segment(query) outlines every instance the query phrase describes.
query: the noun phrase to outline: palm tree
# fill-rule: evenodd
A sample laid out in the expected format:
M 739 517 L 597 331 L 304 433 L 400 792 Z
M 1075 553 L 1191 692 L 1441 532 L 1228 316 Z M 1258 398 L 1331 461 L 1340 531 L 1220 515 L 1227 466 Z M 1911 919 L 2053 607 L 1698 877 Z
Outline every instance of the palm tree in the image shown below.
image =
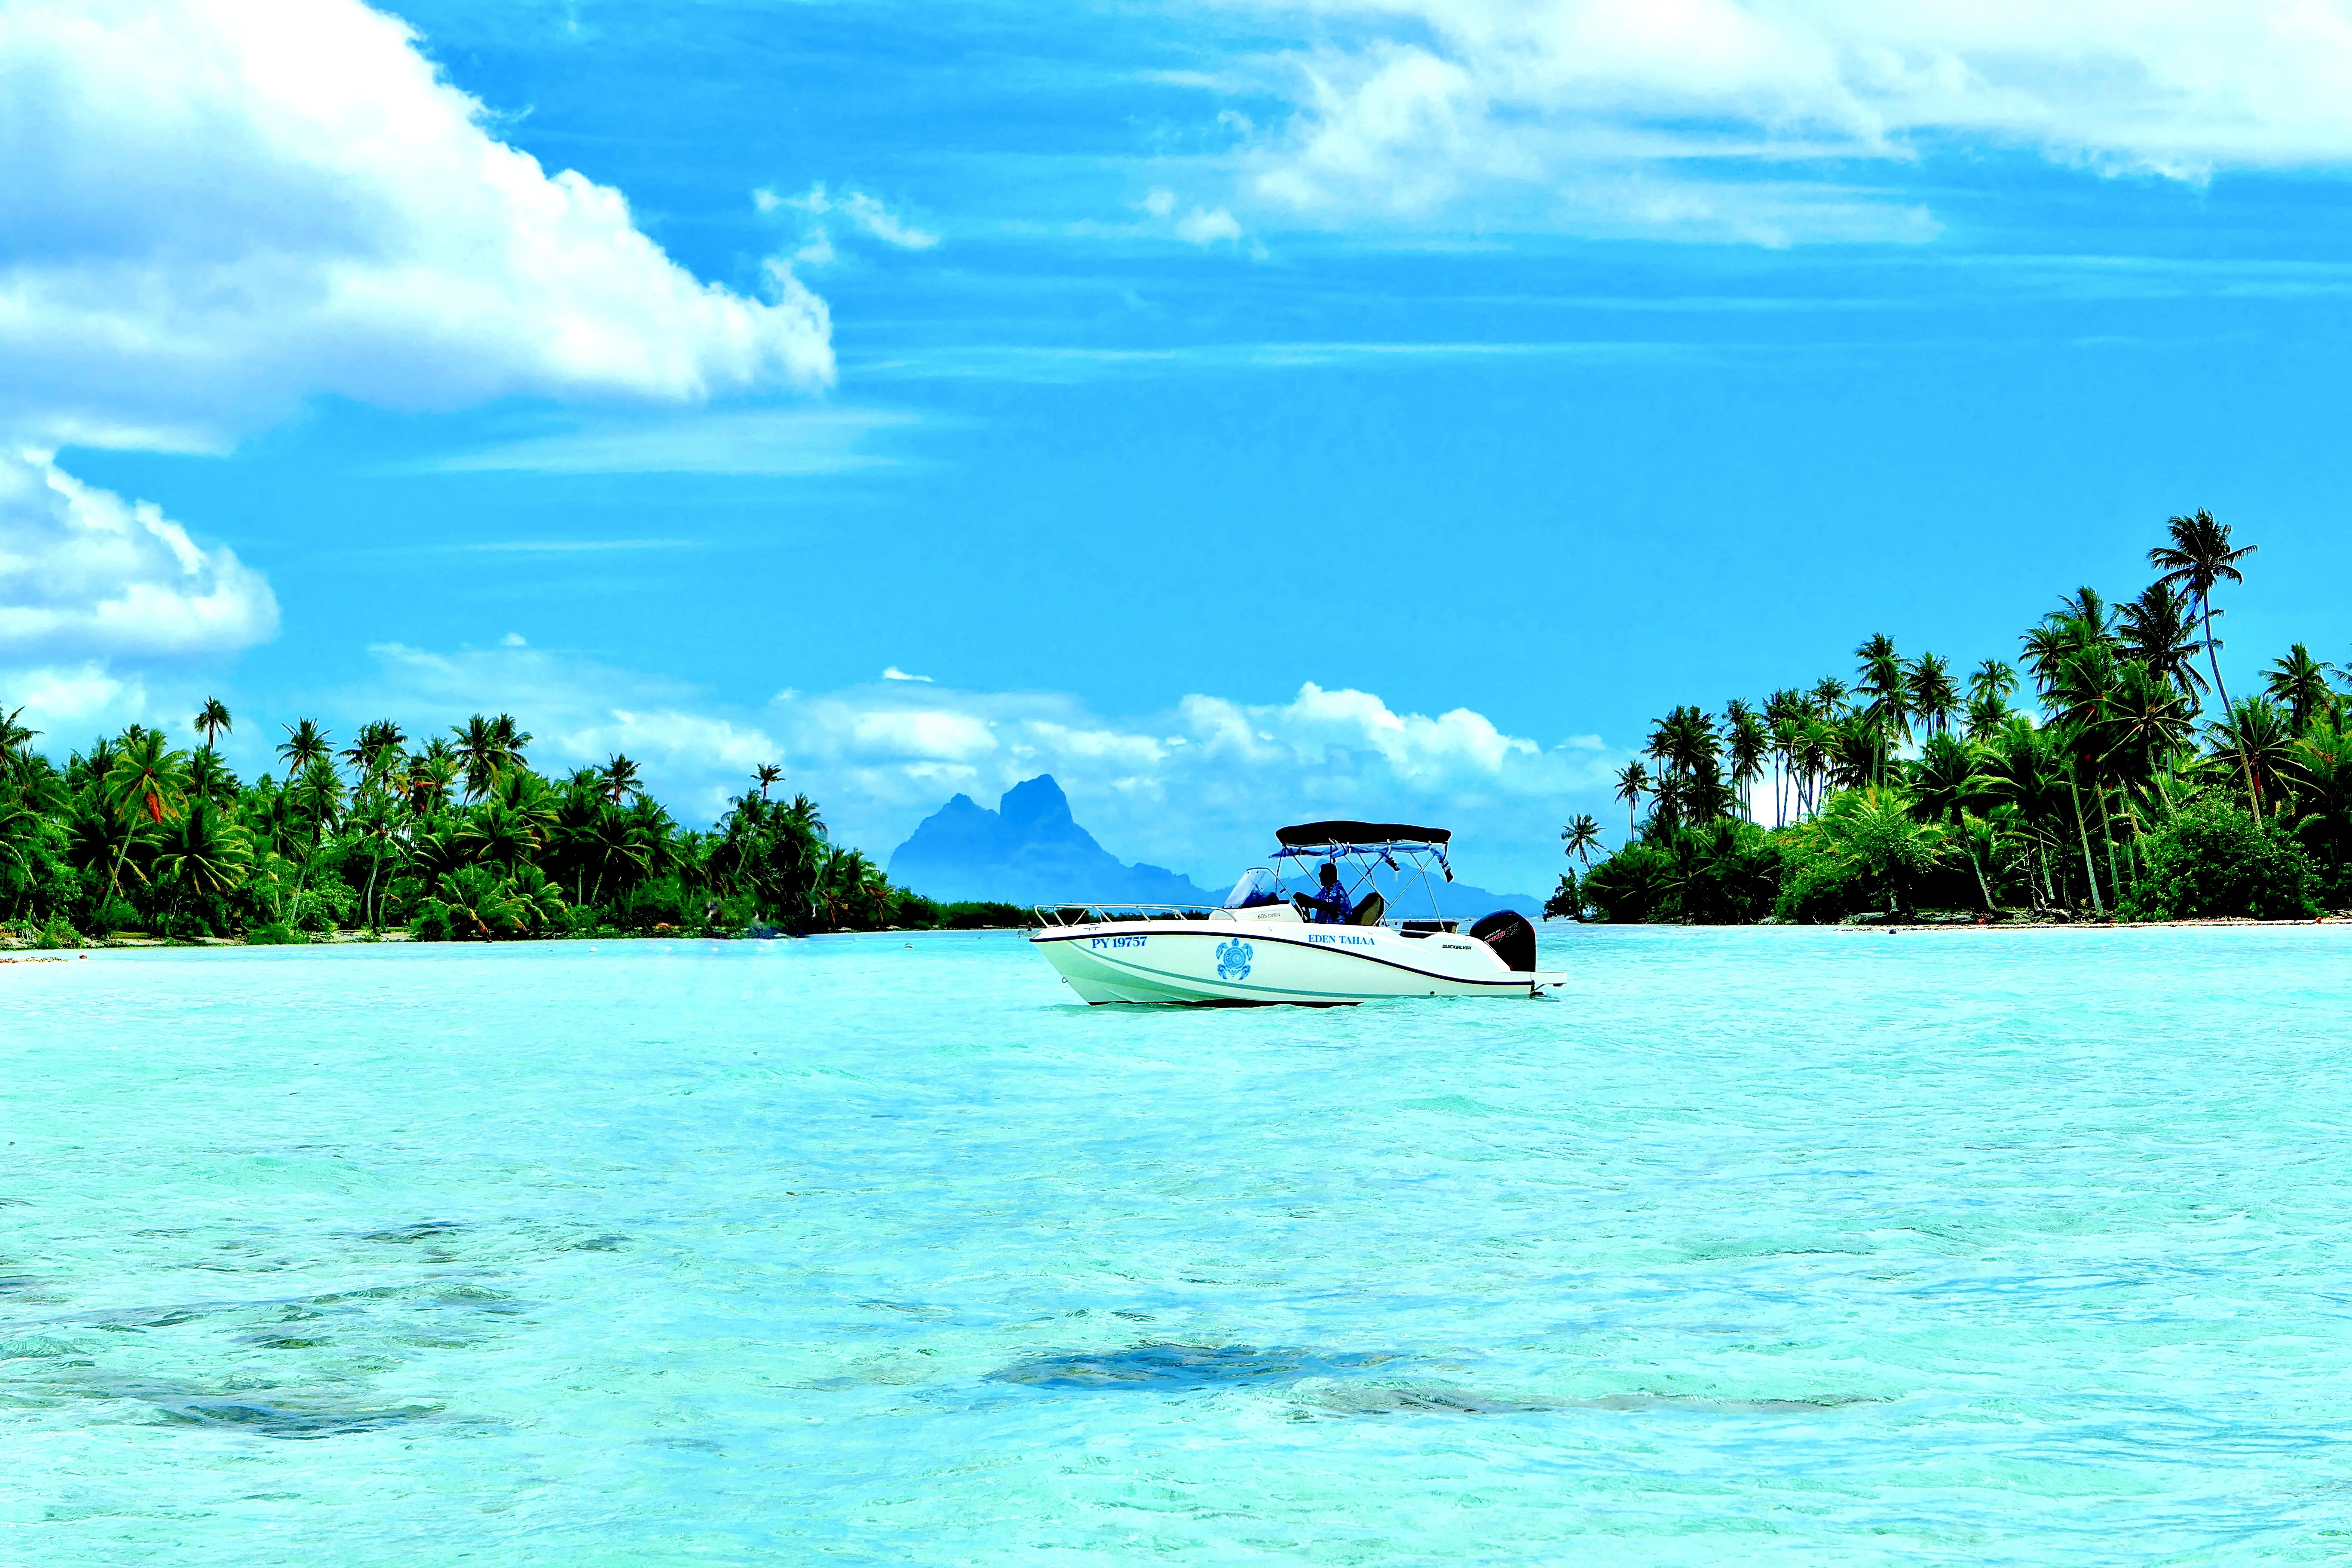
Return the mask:
M 2066 661 L 2094 650 L 2113 651 L 2104 605 L 2094 591 L 2084 587 L 2076 596 L 2063 601 L 2060 608 L 2048 615 L 2021 638 L 2025 663 L 2032 671 L 2038 689 L 2046 697 L 2056 684 Z M 2088 614 L 2079 613 L 2087 600 Z
M 1807 716 L 1804 694 L 1785 687 L 1774 691 L 1765 703 L 1764 714 L 1769 734 L 1774 776 L 1775 826 L 1785 825 L 1790 816 L 1787 800 L 1787 787 L 1794 773 L 1798 743 Z
M 1602 847 L 1600 826 L 1596 819 L 1590 814 L 1580 814 L 1562 830 L 1561 837 L 1565 846 L 1564 853 L 1576 857 L 1581 864 L 1589 866 L 1591 853 Z
M 2017 690 L 2018 674 L 2013 667 L 1999 659 L 1988 658 L 1970 674 L 1969 687 L 1969 700 L 1973 703 L 1983 702 L 2005 704 L 2008 698 Z
M 2119 682 L 2119 668 L 2113 645 L 2102 639 L 2089 643 L 2065 658 L 2049 679 L 2048 696 L 2058 718 L 2053 732 L 2064 748 L 2072 802 L 2095 910 L 2104 914 L 2081 802 L 2080 788 L 2086 777 L 2102 820 L 2111 889 L 2119 899 L 2111 816 L 2106 805 L 2104 734 L 2113 721 L 2113 707 Z
M 2294 738 L 2284 714 L 2266 698 L 2252 697 L 2238 701 L 2226 722 L 2217 721 L 2210 726 L 2209 736 L 2215 759 L 2234 761 L 2249 784 L 2252 812 L 2258 822 L 2263 817 L 2261 800 L 2273 794 L 2280 773 L 2294 763 Z
M 456 740 L 454 753 L 465 773 L 467 797 L 472 799 L 487 793 L 497 775 L 502 758 L 502 749 L 495 724 L 489 717 L 477 711 L 463 725 L 452 731 Z
M 519 729 L 512 716 L 502 713 L 493 718 L 477 712 L 463 725 L 452 729 L 457 742 L 451 753 L 463 764 L 467 799 L 479 799 L 490 792 L 503 774 L 527 766 L 523 749 L 533 737 Z
M 2111 615 L 2103 596 L 2095 588 L 2085 585 L 2078 588 L 2073 595 L 2062 597 L 2057 614 L 2062 617 L 2078 622 L 2084 626 L 2090 639 L 2104 641 L 2112 636 Z
M 1849 712 L 1824 726 L 1826 781 L 1832 789 L 1857 789 L 1871 786 L 1883 773 L 1889 752 L 1888 734 L 1878 717 L 1866 710 Z
M 312 760 L 281 792 L 281 797 L 296 816 L 309 825 L 309 843 L 303 854 L 295 889 L 297 916 L 299 912 L 299 898 L 325 833 L 340 820 L 345 797 L 342 783 L 330 760 L 323 756 Z
M 524 751 L 533 738 L 530 732 L 520 731 L 516 721 L 511 715 L 502 712 L 493 721 L 493 728 L 498 741 L 502 768 L 520 768 L 528 764 Z
M 286 762 L 286 776 L 289 784 L 313 764 L 329 761 L 331 754 L 329 737 L 313 720 L 305 718 L 291 725 L 284 726 L 289 739 L 276 748 L 276 753 Z
M 394 720 L 380 720 L 362 724 L 354 744 L 339 753 L 340 759 L 365 778 L 384 771 L 404 743 L 406 737 Z
M 2230 526 L 2219 523 L 2207 510 L 2200 509 L 2188 517 L 2175 516 L 2167 522 L 2172 543 L 2151 548 L 2147 560 L 2161 572 L 2160 584 L 2184 585 L 2198 605 L 2204 646 L 2216 690 L 2228 715 L 2235 713 L 2218 667 L 2218 643 L 2212 636 L 2210 591 L 2221 582 L 2243 583 L 2238 563 L 2257 551 L 2257 546 L 2231 547 Z M 2243 776 L 2251 807 L 2259 821 L 2260 808 L 2254 779 L 2250 767 Z
M 1890 915 L 1903 912 L 1912 881 L 1931 868 L 1942 852 L 1947 831 L 1937 824 L 1918 820 L 1908 795 L 1899 789 L 1870 787 L 1845 792 L 1832 800 L 1808 831 L 1818 833 L 1830 850 L 1884 888 Z
M 1721 742 L 1712 720 L 1702 709 L 1688 704 L 1677 706 L 1654 725 L 1647 748 L 1650 755 L 1658 760 L 1667 771 L 1686 777 L 1696 777 L 1718 766 Z
M 2188 700 L 2177 684 L 2140 659 L 2125 661 L 2111 696 L 2103 741 L 2102 764 L 2111 769 L 2119 780 L 2145 788 L 2152 786 L 2168 814 L 2172 804 L 2164 782 L 2170 757 L 2189 742 L 2191 732 Z
M 609 801 L 617 805 L 627 795 L 639 790 L 639 777 L 637 764 L 621 753 L 616 752 L 609 760 L 603 772 L 605 793 Z
M 205 799 L 224 807 L 233 805 L 238 793 L 238 781 L 208 744 L 190 755 L 187 765 L 187 790 L 192 798 Z
M 404 779 L 399 782 L 413 817 L 426 817 L 446 807 L 455 791 L 460 773 L 460 761 L 446 739 L 436 735 L 429 740 L 422 752 L 408 758 Z
M 198 797 L 191 803 L 186 815 L 165 833 L 153 863 L 158 873 L 178 884 L 178 889 L 201 899 L 224 897 L 242 885 L 252 858 L 251 836 L 243 828 L 236 826 L 212 803 Z
M 1946 661 L 1939 656 L 1928 652 L 1912 663 L 1905 676 L 1906 701 L 1911 712 L 1924 721 L 1932 734 L 1948 730 L 1951 717 L 1960 707 L 1960 698 Z
M 1642 799 L 1653 788 L 1653 781 L 1644 764 L 1638 759 L 1633 759 L 1619 771 L 1615 780 L 1616 786 L 1614 798 L 1627 805 L 1629 812 L 1629 839 L 1636 832 L 1636 819 Z
M 1771 749 L 1771 739 L 1760 717 L 1742 700 L 1735 699 L 1727 703 L 1725 719 L 1726 752 L 1730 766 L 1729 781 L 1743 815 L 1753 816 L 1748 803 L 1751 786 L 1763 777 L 1765 761 Z
M 233 731 L 233 721 L 229 709 L 215 697 L 207 697 L 194 721 L 194 728 L 205 735 L 205 749 L 208 752 L 215 750 L 218 733 Z
M 1905 668 L 1892 639 L 1882 633 L 1872 636 L 1854 650 L 1859 665 L 1858 690 L 1868 698 L 1864 710 L 1890 742 L 1908 737 L 1910 712 L 1907 702 Z M 1879 775 L 1874 772 L 1872 782 L 1878 782 Z
M 2014 715 L 1983 748 L 1987 794 L 2014 807 L 2019 826 L 2030 835 L 2046 903 L 2054 909 L 2060 902 L 2050 868 L 2049 848 L 2063 842 L 2052 829 L 2067 798 L 2067 779 L 2053 731 L 2036 726 L 2024 715 Z
M 383 862 L 399 858 L 405 847 L 394 802 L 378 792 L 355 807 L 349 820 L 356 831 L 352 848 L 367 858 L 371 869 L 362 900 L 369 931 L 380 930 L 375 889 Z
M 185 786 L 184 754 L 168 747 L 160 732 L 136 728 L 110 759 L 100 787 L 110 815 L 119 819 L 123 830 L 109 877 L 109 898 L 119 896 L 122 863 L 137 829 L 137 817 L 143 813 L 150 826 L 159 826 L 178 815 Z
M 2298 737 L 2305 733 L 2315 717 L 2329 712 L 2335 704 L 2335 694 L 2327 684 L 2331 668 L 2314 659 L 2304 643 L 2292 644 L 2288 656 L 2274 662 L 2265 680 L 2265 695 L 2287 710 L 2292 733 Z
M 439 877 L 434 890 L 453 926 L 478 940 L 491 940 L 501 934 L 513 934 L 524 931 L 528 911 L 519 906 L 509 881 L 487 867 L 465 866 Z
M 1958 829 L 1988 913 L 1995 908 L 1985 869 L 1965 828 L 1969 808 L 1986 795 L 1988 784 L 1979 770 L 1978 751 L 1941 730 L 1924 742 L 1919 759 L 1907 769 L 1916 810 L 1930 822 L 1948 823 Z
M 754 776 L 762 800 L 766 800 L 771 787 L 783 779 L 783 770 L 779 764 L 762 763 L 755 766 Z
M 2202 673 L 2197 669 L 2193 658 L 2203 647 L 2197 635 L 2190 595 L 2160 581 L 2151 584 L 2137 598 L 2120 608 L 2120 645 L 2126 657 L 2139 660 L 2174 684 L 2193 705 L 2208 685 Z

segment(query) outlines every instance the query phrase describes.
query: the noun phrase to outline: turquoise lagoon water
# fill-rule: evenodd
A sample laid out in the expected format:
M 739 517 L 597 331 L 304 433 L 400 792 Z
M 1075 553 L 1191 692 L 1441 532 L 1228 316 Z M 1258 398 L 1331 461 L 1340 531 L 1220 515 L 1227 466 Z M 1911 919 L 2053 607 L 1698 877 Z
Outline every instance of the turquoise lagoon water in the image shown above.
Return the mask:
M 1399 1004 L 1334 1012 L 1085 1009 L 1012 937 L 127 953 L 0 967 L 0 1559 L 22 1563 L 2312 1563 L 2352 1557 L 2352 931 L 2306 928 L 2094 933 L 1587 931 L 1546 935 L 1547 963 L 1574 976 L 1559 1001 Z

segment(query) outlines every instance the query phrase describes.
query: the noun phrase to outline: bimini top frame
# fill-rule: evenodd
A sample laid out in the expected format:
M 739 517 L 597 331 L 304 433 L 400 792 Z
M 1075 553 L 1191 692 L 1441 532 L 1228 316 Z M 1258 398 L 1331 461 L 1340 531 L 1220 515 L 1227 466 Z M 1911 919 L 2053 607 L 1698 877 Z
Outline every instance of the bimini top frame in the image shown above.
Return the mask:
M 1222 909 L 1228 910 L 1292 900 L 1298 896 L 1285 873 L 1299 874 L 1308 892 L 1318 883 L 1311 867 L 1326 859 L 1340 866 L 1351 903 L 1360 908 L 1368 893 L 1379 892 L 1377 873 L 1382 866 L 1394 874 L 1393 890 L 1401 894 L 1417 879 L 1431 918 L 1399 918 L 1399 911 L 1388 909 L 1381 923 L 1412 931 L 1454 928 L 1456 922 L 1440 917 L 1431 872 L 1454 881 L 1448 857 L 1450 831 L 1411 825 L 1337 820 L 1293 826 L 1276 830 L 1279 847 L 1270 868 L 1246 871 Z M 1041 928 L 1121 921 L 1205 920 L 1219 912 L 1204 906 L 1095 901 L 1034 907 Z
M 1438 914 L 1438 904 L 1430 874 L 1433 868 L 1447 883 L 1454 879 L 1447 854 L 1451 836 L 1448 830 L 1404 824 L 1332 820 L 1278 828 L 1274 873 L 1288 893 L 1287 862 L 1299 862 L 1296 868 L 1303 873 L 1315 862 L 1328 860 L 1349 868 L 1343 874 L 1351 901 L 1360 904 L 1367 892 L 1377 890 L 1376 870 L 1382 865 L 1396 874 L 1399 893 L 1416 877 L 1432 917 Z

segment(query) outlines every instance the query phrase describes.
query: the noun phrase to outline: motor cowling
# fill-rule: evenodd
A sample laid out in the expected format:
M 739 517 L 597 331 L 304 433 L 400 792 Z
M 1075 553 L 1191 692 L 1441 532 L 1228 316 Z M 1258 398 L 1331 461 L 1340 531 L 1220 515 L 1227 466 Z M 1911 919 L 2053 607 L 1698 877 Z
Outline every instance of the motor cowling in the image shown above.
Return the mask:
M 1493 912 L 1475 922 L 1468 934 L 1492 947 L 1510 971 L 1531 973 L 1536 968 L 1537 938 L 1533 926 L 1520 914 L 1508 910 Z

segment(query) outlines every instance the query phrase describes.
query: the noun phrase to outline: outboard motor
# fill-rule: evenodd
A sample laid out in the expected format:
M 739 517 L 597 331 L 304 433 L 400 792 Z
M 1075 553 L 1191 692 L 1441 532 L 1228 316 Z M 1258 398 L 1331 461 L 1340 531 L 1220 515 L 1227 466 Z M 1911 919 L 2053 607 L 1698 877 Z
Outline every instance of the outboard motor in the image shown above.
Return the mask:
M 1498 910 L 1477 921 L 1467 934 L 1490 945 L 1509 969 L 1522 973 L 1536 971 L 1537 937 L 1532 925 L 1516 911 Z

